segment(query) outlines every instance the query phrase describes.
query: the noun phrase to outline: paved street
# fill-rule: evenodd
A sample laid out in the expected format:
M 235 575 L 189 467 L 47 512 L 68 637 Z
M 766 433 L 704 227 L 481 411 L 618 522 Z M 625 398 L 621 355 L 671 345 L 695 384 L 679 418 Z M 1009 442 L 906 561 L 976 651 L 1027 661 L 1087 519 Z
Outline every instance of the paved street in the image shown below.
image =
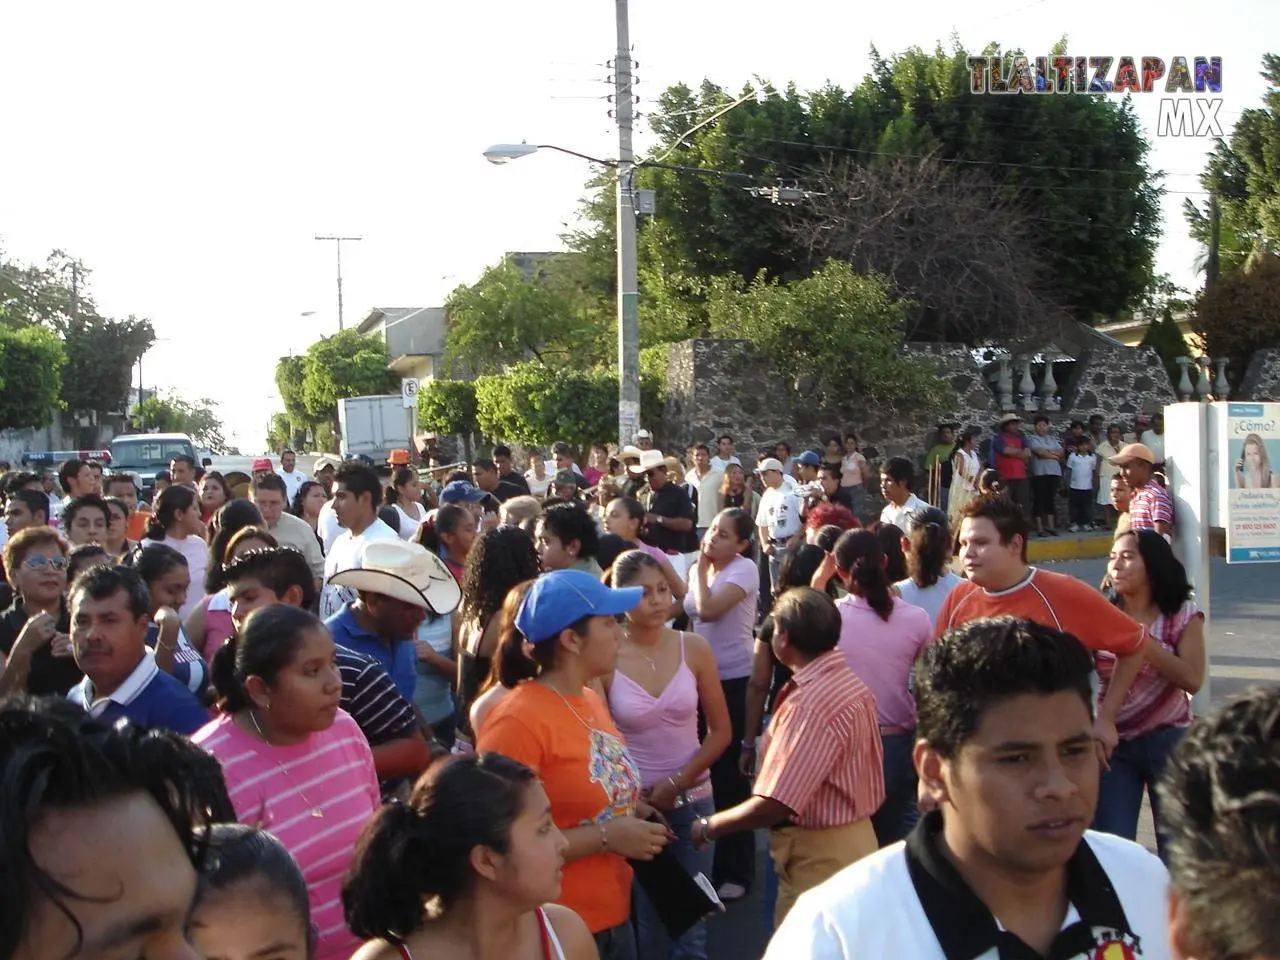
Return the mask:
M 1256 683 L 1280 683 L 1280 567 L 1274 564 L 1228 565 L 1223 561 L 1215 561 L 1211 571 L 1210 694 L 1215 703 Z M 749 897 L 710 922 L 709 953 L 712 960 L 752 960 L 761 956 L 767 941 L 758 884 Z M 1046 567 L 1070 574 L 1094 584 L 1100 581 L 1107 565 L 1101 560 L 1060 562 Z M 1154 851 L 1154 841 L 1148 815 L 1144 815 L 1143 842 Z M 758 836 L 761 859 L 758 874 L 763 878 L 764 834 Z

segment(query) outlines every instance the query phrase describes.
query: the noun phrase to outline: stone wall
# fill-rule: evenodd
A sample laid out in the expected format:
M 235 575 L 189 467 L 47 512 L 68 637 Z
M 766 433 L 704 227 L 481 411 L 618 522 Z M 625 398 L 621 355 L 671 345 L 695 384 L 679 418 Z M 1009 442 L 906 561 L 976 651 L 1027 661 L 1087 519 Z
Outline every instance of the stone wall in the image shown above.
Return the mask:
M 1241 381 L 1240 386 L 1234 399 L 1255 402 L 1280 401 L 1280 349 L 1270 348 L 1255 352 Z

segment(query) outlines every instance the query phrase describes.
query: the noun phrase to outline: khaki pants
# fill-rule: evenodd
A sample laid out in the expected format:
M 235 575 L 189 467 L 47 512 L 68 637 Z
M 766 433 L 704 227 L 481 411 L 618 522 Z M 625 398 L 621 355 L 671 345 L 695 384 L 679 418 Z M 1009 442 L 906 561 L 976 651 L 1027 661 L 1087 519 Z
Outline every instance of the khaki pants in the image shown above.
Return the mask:
M 775 929 L 779 926 L 801 893 L 819 885 L 847 866 L 877 850 L 879 845 L 870 819 L 865 818 L 846 825 L 823 829 L 810 829 L 794 826 L 776 828 L 770 832 L 770 852 L 779 880 L 779 888 L 774 917 Z

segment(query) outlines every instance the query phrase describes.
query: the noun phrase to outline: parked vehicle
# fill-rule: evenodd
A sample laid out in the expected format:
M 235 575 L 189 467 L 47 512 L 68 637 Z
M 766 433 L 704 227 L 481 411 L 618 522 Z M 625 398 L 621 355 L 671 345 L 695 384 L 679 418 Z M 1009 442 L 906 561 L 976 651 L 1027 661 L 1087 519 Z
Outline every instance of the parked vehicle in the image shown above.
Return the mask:
M 196 448 L 190 437 L 185 434 L 133 434 L 116 437 L 111 443 L 111 470 L 116 473 L 128 473 L 133 475 L 144 499 L 150 500 L 154 490 L 156 474 L 169 469 L 169 464 L 174 456 L 183 455 L 190 456 L 199 464 Z
M 341 453 L 344 458 L 366 457 L 376 464 L 385 463 L 393 449 L 412 449 L 410 418 L 413 411 L 405 409 L 401 395 L 397 394 L 348 398 L 339 401 L 339 420 L 341 431 Z

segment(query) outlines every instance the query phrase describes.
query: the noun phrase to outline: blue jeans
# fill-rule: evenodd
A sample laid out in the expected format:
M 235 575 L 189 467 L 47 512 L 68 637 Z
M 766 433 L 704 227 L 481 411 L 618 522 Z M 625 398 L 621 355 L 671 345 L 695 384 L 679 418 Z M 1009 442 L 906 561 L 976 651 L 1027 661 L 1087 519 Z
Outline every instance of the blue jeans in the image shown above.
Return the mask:
M 871 820 L 879 845 L 884 847 L 903 839 L 912 831 L 919 817 L 917 789 L 918 783 L 912 755 L 916 737 L 913 733 L 882 735 L 883 765 L 886 794 L 884 801 Z
M 1120 741 L 1110 761 L 1110 769 L 1102 775 L 1093 829 L 1135 841 L 1144 792 L 1148 793 L 1156 829 L 1158 853 L 1163 860 L 1166 854 L 1160 828 L 1160 803 L 1154 787 L 1163 774 L 1169 756 L 1185 734 L 1185 727 L 1163 727 L 1149 733 Z
M 630 919 L 623 923 L 593 935 L 600 960 L 637 960 L 637 950 L 634 929 Z
M 636 923 L 640 960 L 654 960 L 664 955 L 660 952 L 665 943 L 667 960 L 707 960 L 707 934 L 705 920 L 698 923 L 685 932 L 677 941 L 671 942 L 662 923 L 639 884 L 635 884 L 633 917 Z M 692 824 L 700 817 L 710 817 L 716 810 L 711 796 L 691 804 L 676 808 L 666 814 L 669 823 L 677 838 L 672 847 L 675 856 L 691 876 L 702 872 L 710 882 L 714 857 L 714 843 L 699 851 L 694 850 L 691 837 Z

